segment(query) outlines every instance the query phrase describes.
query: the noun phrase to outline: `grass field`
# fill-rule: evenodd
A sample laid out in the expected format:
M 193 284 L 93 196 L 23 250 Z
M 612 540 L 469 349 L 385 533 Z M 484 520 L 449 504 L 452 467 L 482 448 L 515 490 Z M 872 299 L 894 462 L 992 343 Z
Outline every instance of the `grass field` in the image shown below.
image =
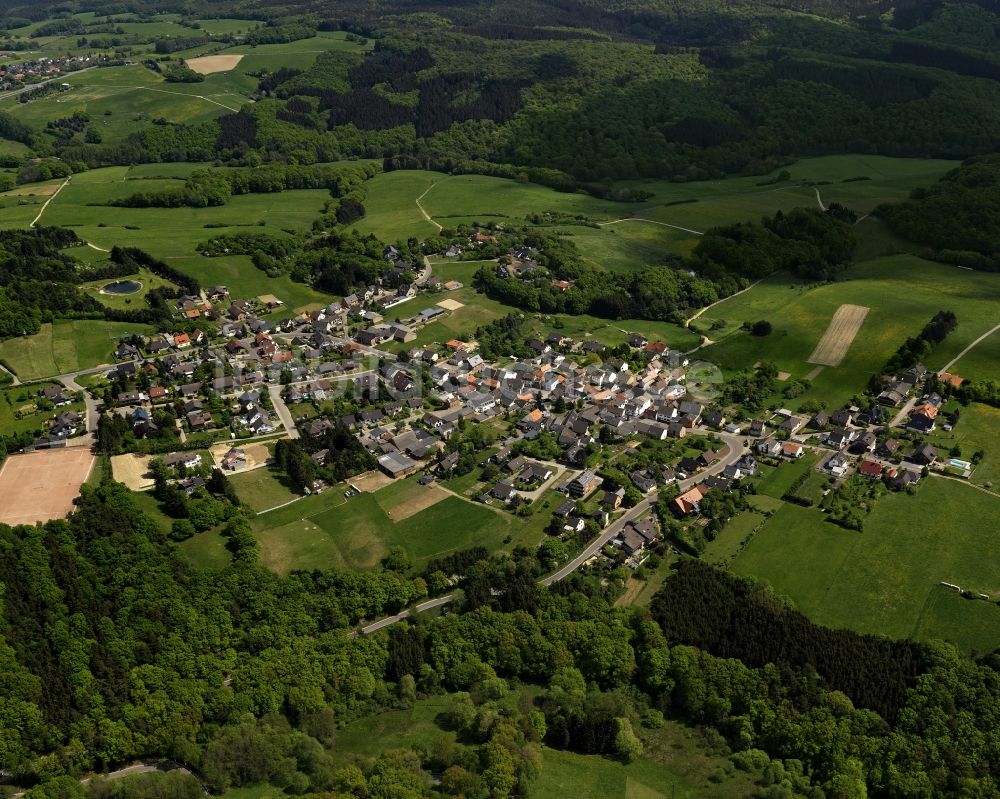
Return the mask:
M 769 474 L 757 485 L 757 493 L 780 499 L 788 491 L 792 484 L 804 474 L 808 473 L 816 463 L 819 456 L 813 453 L 808 453 L 796 461 L 786 462 Z
M 955 481 L 929 477 L 914 495 L 891 494 L 880 499 L 866 520 L 863 532 L 848 531 L 827 522 L 821 512 L 788 504 L 780 508 L 732 565 L 735 572 L 767 579 L 779 593 L 790 597 L 799 609 L 817 623 L 898 637 L 939 635 L 942 625 L 932 620 L 921 622 L 922 610 L 941 580 L 954 583 L 971 590 L 997 596 L 1000 586 L 992 555 L 1000 539 L 995 520 L 1000 509 L 999 499 Z M 964 615 L 950 611 L 953 640 L 983 640 L 976 618 L 969 622 L 971 632 L 964 632 Z M 992 630 L 991 647 L 1000 646 L 1000 624 Z M 961 607 L 977 609 L 976 602 Z
M 904 254 L 874 259 L 851 267 L 840 282 L 810 287 L 783 275 L 771 276 L 750 291 L 722 303 L 697 321 L 704 328 L 714 319 L 729 322 L 725 331 L 711 334 L 717 343 L 705 349 L 701 355 L 728 371 L 740 370 L 759 360 L 768 360 L 797 379 L 803 378 L 815 368 L 806 362 L 837 309 L 846 302 L 872 308 L 840 366 L 826 367 L 812 382 L 812 388 L 795 403 L 811 398 L 822 399 L 833 409 L 859 391 L 908 336 L 916 335 L 938 310 L 950 309 L 958 316 L 958 328 L 926 359 L 928 368 L 939 368 L 995 323 L 995 308 L 1000 296 L 1000 281 L 992 274 L 957 269 Z M 769 319 L 775 328 L 768 337 L 755 337 L 738 329 L 741 322 Z
M 205 81 L 192 84 L 168 83 L 159 75 L 141 65 L 101 68 L 62 78 L 73 88 L 23 104 L 15 97 L 0 101 L 0 110 L 12 111 L 21 121 L 36 128 L 43 128 L 47 122 L 79 112 L 89 114 L 106 143 L 117 143 L 157 118 L 180 124 L 197 124 L 237 110 L 249 100 L 260 80 L 250 73 L 275 70 L 281 67 L 308 68 L 322 51 L 337 50 L 361 53 L 371 48 L 347 41 L 343 32 L 324 32 L 312 38 L 292 43 L 256 46 L 240 45 L 224 49 L 219 54 L 244 56 L 236 69 L 207 76 Z M 123 23 L 127 32 L 150 36 L 191 36 L 191 31 L 169 19 L 150 23 Z M 76 37 L 54 37 L 44 40 L 32 40 L 41 53 L 52 55 L 77 51 Z M 217 34 L 245 30 L 251 24 L 241 20 L 206 20 L 206 29 Z M 177 59 L 197 55 L 208 48 L 199 47 L 192 51 L 176 54 Z
M 298 568 L 373 568 L 396 545 L 408 551 L 418 566 L 430 559 L 455 550 L 481 544 L 492 550 L 500 548 L 506 535 L 515 533 L 514 519 L 454 497 L 450 497 L 398 523 L 392 521 L 373 494 L 360 494 L 333 508 L 321 500 L 330 493 L 338 493 L 333 489 L 315 502 L 309 499 L 260 517 L 254 522 L 255 534 L 260 542 L 262 563 L 280 574 Z
M 994 603 L 968 599 L 940 585 L 931 591 L 923 608 L 914 631 L 914 637 L 920 639 L 942 639 L 951 641 L 964 651 L 990 652 L 997 647 L 1000 624 L 1000 608 Z
M 235 196 L 225 206 L 203 209 L 131 209 L 100 206 L 91 203 L 125 197 L 135 192 L 174 186 L 200 164 L 163 164 L 100 169 L 78 174 L 47 207 L 40 223 L 70 227 L 82 238 L 108 251 L 114 245 L 139 247 L 198 278 L 203 285 L 226 284 L 235 297 L 249 297 L 272 292 L 292 308 L 326 300 L 327 296 L 287 277 L 269 278 L 246 257 L 205 258 L 198 254 L 197 246 L 213 236 L 253 229 L 280 235 L 284 231 L 306 231 L 330 195 L 322 190 L 289 191 L 276 194 Z M 26 227 L 35 217 L 47 196 L 0 198 L 0 227 Z M 93 248 L 75 248 L 73 256 L 89 261 L 107 257 Z M 123 299 L 100 296 L 101 301 L 119 307 L 128 307 Z M 206 228 L 208 224 L 220 224 L 221 228 Z M 137 295 L 130 295 L 134 305 Z
M 757 528 L 766 518 L 763 514 L 754 510 L 748 510 L 739 514 L 728 523 L 712 542 L 709 542 L 701 556 L 704 561 L 711 563 L 724 563 L 737 554 L 740 546 L 747 536 Z
M 799 206 L 817 206 L 815 188 L 799 184 L 809 181 L 833 181 L 819 188 L 823 200 L 843 202 L 863 214 L 883 202 L 904 199 L 914 187 L 932 184 L 957 162 L 863 156 L 834 156 L 801 160 L 789 168 L 793 179 L 781 185 L 760 186 L 766 176 L 678 184 L 661 181 L 632 182 L 620 185 L 652 191 L 654 197 L 643 203 L 617 203 L 598 199 L 582 193 L 560 193 L 538 185 L 476 175 L 447 176 L 434 172 L 402 171 L 378 176 L 372 183 L 365 217 L 356 227 L 388 240 L 433 234 L 437 229 L 421 215 L 416 198 L 434 221 L 448 229 L 468 222 L 520 223 L 528 214 L 580 215 L 603 225 L 599 228 L 560 225 L 552 229 L 573 236 L 587 261 L 611 269 L 639 268 L 662 261 L 666 251 L 689 252 L 697 242 L 696 231 Z M 845 179 L 868 175 L 872 180 L 843 183 Z
M 267 467 L 264 467 L 232 475 L 228 477 L 241 501 L 251 507 L 255 512 L 259 512 L 271 509 L 297 499 L 300 495 L 296 494 L 281 481 L 279 473 Z
M 362 493 L 346 501 L 338 486 L 256 517 L 252 527 L 260 544 L 262 563 L 282 575 L 293 569 L 352 568 L 364 569 L 376 566 L 392 547 L 401 546 L 412 556 L 418 569 L 429 559 L 479 544 L 493 551 L 510 546 L 535 544 L 541 540 L 548 515 L 540 512 L 523 519 L 451 496 L 405 518 L 401 508 L 412 502 L 417 491 L 442 489 L 419 487 L 413 478 L 392 484 L 376 493 Z M 261 476 L 265 469 L 231 477 L 239 495 L 256 509 L 268 507 L 291 495 L 275 478 Z M 189 559 L 211 565 L 229 562 L 223 539 L 200 534 L 197 544 L 185 541 L 181 551 L 189 551 Z M 253 496 L 258 487 L 261 498 Z M 396 523 L 388 513 L 400 518 Z
M 230 554 L 226 547 L 226 541 L 219 532 L 210 530 L 196 535 L 178 544 L 178 551 L 190 563 L 197 568 L 215 571 L 220 570 L 228 566 L 231 560 Z
M 972 350 L 951 367 L 951 372 L 962 376 L 969 380 L 975 381 L 997 379 L 1000 362 L 1000 331 L 997 331 L 982 341 Z
M 132 498 L 145 517 L 154 523 L 163 534 L 168 534 L 172 526 L 173 520 L 162 511 L 159 501 L 148 491 L 133 491 Z
M 176 184 L 172 181 L 145 180 L 140 183 L 122 180 L 128 168 L 116 167 L 79 175 L 49 204 L 42 219 L 45 224 L 72 228 L 83 238 L 105 249 L 115 245 L 140 247 L 159 257 L 194 255 L 198 244 L 212 237 L 249 229 L 279 234 L 284 230 L 302 231 L 309 228 L 330 196 L 324 190 L 294 190 L 271 194 L 250 194 L 234 196 L 223 206 L 199 209 L 187 208 L 111 208 L 91 203 Z M 0 212 L 1 220 L 8 209 Z
M 43 128 L 47 122 L 70 116 L 77 112 L 89 115 L 106 143 L 119 142 L 159 117 L 179 124 L 197 124 L 239 109 L 246 98 L 215 90 L 207 81 L 196 84 L 166 83 L 163 77 L 140 65 L 96 69 L 62 78 L 72 88 L 65 92 L 56 92 L 28 103 L 20 103 L 16 97 L 0 101 L 0 109 L 13 113 L 23 122 L 35 128 Z
M 0 356 L 15 372 L 22 381 L 32 380 L 89 368 L 105 363 L 112 363 L 114 351 L 121 336 L 127 334 L 150 334 L 154 329 L 143 325 L 93 320 L 73 320 L 43 324 L 40 332 L 31 336 L 10 339 L 0 342 Z

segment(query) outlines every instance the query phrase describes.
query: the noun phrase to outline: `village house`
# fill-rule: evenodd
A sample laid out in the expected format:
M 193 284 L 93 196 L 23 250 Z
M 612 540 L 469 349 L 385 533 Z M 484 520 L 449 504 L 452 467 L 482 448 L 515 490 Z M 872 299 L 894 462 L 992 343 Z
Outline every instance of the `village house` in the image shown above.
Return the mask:
M 700 504 L 709 490 L 700 486 L 695 486 L 686 492 L 680 495 L 674 499 L 674 508 L 682 515 L 689 515 L 700 511 Z
M 569 495 L 579 499 L 584 499 L 600 487 L 603 480 L 590 470 L 585 470 L 571 480 L 567 485 Z

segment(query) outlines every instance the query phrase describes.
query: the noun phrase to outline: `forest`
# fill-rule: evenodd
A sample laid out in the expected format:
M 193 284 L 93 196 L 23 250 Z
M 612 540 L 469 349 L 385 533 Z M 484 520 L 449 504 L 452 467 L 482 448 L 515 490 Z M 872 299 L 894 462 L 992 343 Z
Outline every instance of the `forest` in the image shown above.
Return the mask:
M 196 571 L 140 512 L 125 487 L 107 480 L 85 488 L 72 518 L 36 527 L 0 527 L 0 581 L 5 586 L 0 624 L 2 746 L 0 764 L 30 786 L 30 799 L 87 795 L 74 777 L 142 757 L 165 756 L 186 764 L 211 791 L 268 782 L 295 794 L 345 797 L 526 796 L 545 759 L 539 744 L 629 760 L 643 751 L 639 731 L 666 717 L 713 729 L 727 741 L 733 761 L 760 774 L 760 797 L 992 796 L 1000 773 L 1000 663 L 994 655 L 975 662 L 945 644 L 919 645 L 816 627 L 764 589 L 697 562 L 687 563 L 668 579 L 650 611 L 613 607 L 597 579 L 577 575 L 549 590 L 535 584 L 544 567 L 529 549 L 492 559 L 475 550 L 421 578 L 389 568 L 363 573 L 328 570 L 276 575 L 259 566 L 256 540 L 240 507 L 233 507 L 224 528 L 234 562 L 221 572 Z M 329 753 L 340 723 L 441 693 L 448 696 L 447 724 L 459 732 L 458 742 L 444 749 L 385 752 L 376 760 L 334 769 Z M 366 636 L 349 634 L 357 620 L 395 611 L 426 594 L 434 573 L 460 566 L 465 573 L 457 612 Z M 543 686 L 529 706 L 509 700 L 523 683 Z M 159 796 L 185 796 L 185 778 L 158 787 Z M 449 775 L 435 785 L 429 773 Z
M 693 4 L 651 0 L 639 6 L 605 8 L 596 2 L 536 3 L 529 13 L 509 0 L 502 4 L 519 23 L 482 27 L 481 3 L 437 3 L 427 17 L 410 14 L 406 3 L 381 3 L 377 17 L 366 3 L 313 0 L 301 3 L 260 3 L 231 10 L 265 20 L 253 40 L 283 42 L 335 27 L 375 37 L 371 56 L 336 51 L 321 55 L 312 67 L 279 69 L 259 76 L 259 102 L 217 120 L 194 125 L 157 124 L 112 144 L 38 135 L 7 122 L 11 137 L 31 143 L 38 153 L 92 166 L 166 160 L 246 162 L 251 156 L 275 162 L 306 164 L 357 156 L 398 159 L 398 163 L 458 169 L 481 163 L 480 170 L 535 170 L 573 186 L 605 186 L 620 180 L 655 178 L 682 181 L 768 171 L 800 155 L 865 152 L 896 156 L 961 158 L 989 153 L 1000 134 L 997 37 L 1000 20 L 993 5 L 924 0 L 899 4 L 890 20 L 878 2 L 808 4 L 812 16 L 789 13 L 788 5 L 764 1 L 725 5 L 709 0 Z M 11 14 L 37 16 L 37 7 L 25 8 Z M 134 3 L 149 10 L 171 4 Z
M 1000 156 L 987 156 L 968 160 L 931 187 L 915 190 L 906 202 L 879 207 L 876 212 L 894 231 L 907 239 L 927 245 L 931 257 L 941 261 L 986 271 L 1000 271 Z

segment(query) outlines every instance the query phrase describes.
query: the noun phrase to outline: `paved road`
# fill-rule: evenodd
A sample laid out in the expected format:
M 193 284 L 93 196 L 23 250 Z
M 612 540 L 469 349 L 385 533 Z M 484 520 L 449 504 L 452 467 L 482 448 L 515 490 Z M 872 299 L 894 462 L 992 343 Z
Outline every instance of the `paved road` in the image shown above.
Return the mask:
M 449 594 L 437 598 L 426 601 L 417 605 L 412 609 L 408 609 L 392 616 L 386 617 L 361 628 L 361 632 L 366 635 L 372 633 L 403 620 L 413 614 L 439 607 L 449 603 L 455 598 L 455 594 Z
M 607 528 L 576 557 L 554 573 L 540 580 L 540 584 L 548 586 L 563 579 L 576 570 L 608 543 L 629 523 L 654 506 L 659 493 L 654 491 Z M 693 477 L 677 482 L 677 486 L 681 492 L 685 491 L 710 476 L 716 475 L 735 462 L 748 450 L 742 437 L 719 432 L 718 437 L 724 441 L 726 446 L 719 461 Z M 394 615 L 380 619 L 361 628 L 361 633 L 367 635 L 403 620 L 417 613 L 446 605 L 455 599 L 457 593 L 451 593 L 422 603 Z M 690 432 L 696 435 L 707 435 L 711 432 L 697 429 Z
M 17 375 L 9 370 L 0 363 L 0 372 L 10 375 L 12 379 L 11 386 L 17 386 L 21 384 L 21 382 Z
M 542 584 L 547 586 L 565 578 L 602 549 L 608 543 L 616 537 L 628 523 L 635 520 L 656 503 L 659 492 L 654 491 L 607 528 L 576 557 L 553 574 L 541 580 Z M 734 463 L 748 450 L 744 447 L 742 438 L 728 434 L 719 434 L 726 444 L 726 448 L 720 460 L 696 475 L 676 483 L 678 490 L 682 493 L 709 477 L 720 473 L 728 466 Z M 698 434 L 706 435 L 708 431 L 692 431 Z
M 85 417 L 86 435 L 70 441 L 78 446 L 90 445 L 94 443 L 100 416 L 100 412 L 98 403 L 85 387 L 76 382 L 75 378 L 70 376 L 63 376 L 58 379 L 69 391 L 81 392 L 86 406 Z
M 269 395 L 276 414 L 281 421 L 290 439 L 298 439 L 300 435 L 293 418 L 281 395 L 283 390 L 284 386 L 280 385 L 270 385 L 268 388 Z
M 91 66 L 83 69 L 68 73 L 43 81 L 25 86 L 25 87 L 0 94 L 0 100 L 4 100 L 55 82 L 64 82 L 68 78 L 73 77 L 98 68 L 98 66 Z
M 888 427 L 894 427 L 901 426 L 904 420 L 906 419 L 916 403 L 918 398 L 915 396 L 909 399 L 900 409 L 891 421 Z

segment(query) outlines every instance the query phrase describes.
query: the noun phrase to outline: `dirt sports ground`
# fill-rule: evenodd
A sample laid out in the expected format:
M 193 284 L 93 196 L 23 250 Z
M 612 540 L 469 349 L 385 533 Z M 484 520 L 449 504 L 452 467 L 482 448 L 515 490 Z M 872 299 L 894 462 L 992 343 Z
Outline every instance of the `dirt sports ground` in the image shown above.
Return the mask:
M 812 364 L 835 367 L 841 363 L 871 308 L 849 304 L 844 304 L 839 307 L 832 319 L 823 336 L 808 360 Z
M 80 487 L 88 478 L 96 458 L 86 447 L 69 447 L 9 456 L 0 469 L 0 524 L 32 524 L 66 517 L 73 508 L 73 501 L 79 494 Z
M 199 74 L 206 75 L 230 71 L 236 67 L 242 59 L 243 55 L 215 55 L 211 56 L 204 56 L 185 60 L 186 65 L 193 71 Z

